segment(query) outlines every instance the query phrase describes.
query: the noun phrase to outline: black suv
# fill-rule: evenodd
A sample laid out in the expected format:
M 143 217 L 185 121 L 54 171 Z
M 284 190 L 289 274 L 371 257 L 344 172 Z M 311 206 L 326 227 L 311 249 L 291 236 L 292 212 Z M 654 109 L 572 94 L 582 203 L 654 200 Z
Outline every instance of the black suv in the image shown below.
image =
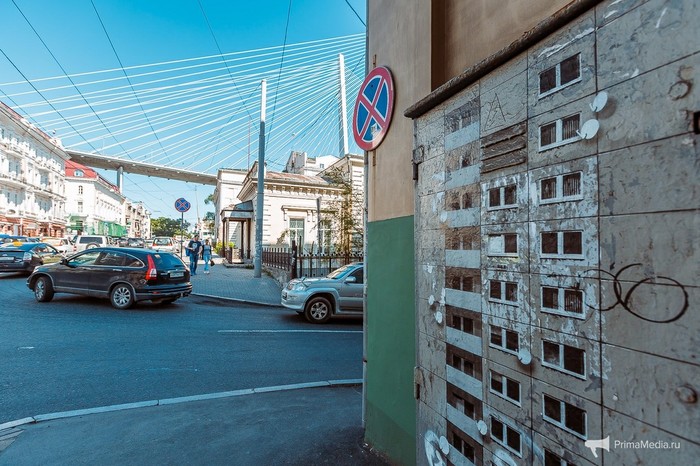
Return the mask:
M 181 259 L 173 254 L 137 248 L 93 248 L 74 255 L 55 264 L 37 267 L 27 280 L 27 285 L 34 293 L 36 300 L 40 302 L 51 301 L 55 293 L 62 292 L 110 299 L 112 305 L 119 309 L 127 309 L 137 302 L 149 300 L 155 303 L 169 304 L 191 293 L 190 272 Z

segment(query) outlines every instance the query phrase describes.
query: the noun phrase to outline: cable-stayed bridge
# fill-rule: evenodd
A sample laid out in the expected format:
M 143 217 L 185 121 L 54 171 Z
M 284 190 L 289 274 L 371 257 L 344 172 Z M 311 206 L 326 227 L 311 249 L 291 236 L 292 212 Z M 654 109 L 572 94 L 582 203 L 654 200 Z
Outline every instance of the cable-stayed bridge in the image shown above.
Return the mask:
M 292 150 L 307 152 L 310 157 L 361 152 L 352 139 L 343 136 L 343 126 L 347 127 L 352 116 L 352 103 L 346 115 L 341 115 L 341 83 L 344 77 L 348 101 L 353 103 L 365 73 L 365 34 L 354 35 L 268 48 L 21 81 L 0 83 L 0 98 L 30 122 L 49 134 L 60 139 L 74 160 L 89 166 L 127 172 L 213 185 L 217 168 L 247 168 L 257 159 L 262 79 L 267 82 L 266 161 L 271 170 L 281 170 Z

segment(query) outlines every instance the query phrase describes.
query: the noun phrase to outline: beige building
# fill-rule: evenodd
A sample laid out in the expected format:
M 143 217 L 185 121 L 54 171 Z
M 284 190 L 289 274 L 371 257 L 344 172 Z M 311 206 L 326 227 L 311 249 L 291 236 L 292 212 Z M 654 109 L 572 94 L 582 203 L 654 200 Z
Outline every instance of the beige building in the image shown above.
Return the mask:
M 66 230 L 65 207 L 66 197 L 64 185 L 64 167 L 68 157 L 59 141 L 50 137 L 29 123 L 18 114 L 4 104 L 0 102 L 0 233 L 31 236 L 46 236 L 59 237 L 64 235 Z

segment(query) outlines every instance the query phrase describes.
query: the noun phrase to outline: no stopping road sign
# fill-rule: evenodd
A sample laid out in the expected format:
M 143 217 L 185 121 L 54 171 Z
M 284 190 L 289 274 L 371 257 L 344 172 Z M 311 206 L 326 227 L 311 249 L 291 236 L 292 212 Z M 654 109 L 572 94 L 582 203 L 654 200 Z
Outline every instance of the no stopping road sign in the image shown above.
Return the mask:
M 394 101 L 394 90 L 393 81 L 390 70 L 385 67 L 377 67 L 370 72 L 361 86 L 355 105 L 353 120 L 353 135 L 358 146 L 365 151 L 373 150 L 380 145 L 388 130 L 392 116 Z

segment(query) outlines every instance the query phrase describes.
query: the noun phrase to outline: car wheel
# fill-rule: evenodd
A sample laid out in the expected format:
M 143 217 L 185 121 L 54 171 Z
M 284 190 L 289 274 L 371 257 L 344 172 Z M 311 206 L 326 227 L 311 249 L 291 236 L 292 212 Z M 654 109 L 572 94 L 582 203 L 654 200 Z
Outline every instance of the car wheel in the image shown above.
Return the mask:
M 34 291 L 35 299 L 39 302 L 47 302 L 51 301 L 54 295 L 54 291 L 51 282 L 49 278 L 45 276 L 40 276 L 36 281 L 34 285 Z
M 97 248 L 98 246 L 99 245 L 94 243 L 90 243 L 86 246 L 86 250 L 87 249 Z
M 304 316 L 309 322 L 318 324 L 327 322 L 331 316 L 332 307 L 330 301 L 323 297 L 314 297 L 306 305 Z
M 112 306 L 116 308 L 121 310 L 130 308 L 134 303 L 134 293 L 129 285 L 125 284 L 117 284 L 112 290 L 110 294 L 110 299 Z

